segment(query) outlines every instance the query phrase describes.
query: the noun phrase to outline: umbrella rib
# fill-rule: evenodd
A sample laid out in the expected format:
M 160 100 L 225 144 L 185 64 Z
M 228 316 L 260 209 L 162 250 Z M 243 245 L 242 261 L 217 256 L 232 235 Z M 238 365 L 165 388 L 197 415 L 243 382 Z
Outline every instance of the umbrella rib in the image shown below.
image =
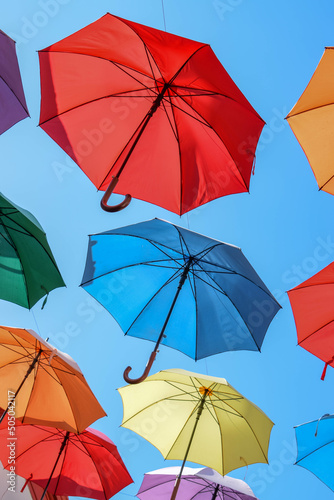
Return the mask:
M 6 81 L 1 75 L 0 78 L 3 81 L 7 87 L 15 97 L 22 107 L 29 117 L 30 117 L 29 113 L 27 108 L 22 102 L 11 87 L 10 87 Z
M 317 451 L 327 446 L 328 444 L 333 443 L 334 440 L 330 440 L 329 442 L 323 444 L 314 450 L 311 451 L 301 458 L 295 462 L 295 463 L 299 465 L 299 462 L 303 461 L 306 458 L 310 456 Z
M 30 303 L 30 298 L 28 293 L 28 289 L 27 282 L 23 266 L 21 262 L 20 257 L 17 250 L 16 246 L 14 246 L 12 247 L 16 255 L 20 266 L 22 270 L 22 275 L 26 293 L 26 297 L 29 310 L 31 308 Z M 8 237 L 11 238 L 11 237 L 8 231 L 7 226 L 3 226 L 3 228 Z
M 22 342 L 22 341 L 19 340 L 19 336 L 15 334 L 9 330 L 6 330 L 16 343 L 23 349 L 28 353 L 30 353 L 28 349 L 30 347 L 25 347 Z M 36 338 L 35 344 L 31 342 L 30 341 L 30 345 L 32 345 L 32 348 L 36 349 L 37 342 L 38 342 Z M 0 344 L 4 347 L 10 348 L 6 345 L 3 343 Z M 15 347 L 14 345 L 13 347 Z
M 216 409 L 217 408 L 213 405 L 212 405 L 215 416 L 218 423 L 219 432 L 220 436 L 221 445 L 222 453 L 221 458 L 222 462 L 222 466 L 223 476 L 224 474 L 224 468 L 225 470 L 224 463 L 224 443 L 222 431 L 220 424 L 219 426 L 219 421 Z
M 140 80 L 136 80 L 133 76 L 124 69 L 125 68 L 132 72 L 137 73 L 142 76 L 155 80 L 154 77 L 146 73 L 125 64 L 123 64 L 117 61 L 113 61 L 106 57 L 98 56 L 99 55 L 90 54 L 79 52 L 72 51 L 50 50 L 41 50 L 37 53 L 47 52 L 45 53 L 56 53 L 64 55 L 65 54 L 77 55 L 82 56 L 85 58 L 93 57 L 91 58 L 102 60 L 111 63 L 131 77 L 136 81 L 143 85 Z
M 170 102 L 171 107 L 177 109 L 181 112 L 188 116 L 192 119 L 213 130 L 214 130 L 212 126 L 203 118 L 203 121 L 196 116 L 195 116 L 179 106 L 174 102 L 170 100 L 169 103 Z M 195 111 L 197 115 L 202 116 L 184 100 L 182 95 L 178 94 L 173 88 L 169 89 L 175 93 L 175 98 L 179 98 L 180 99 L 189 107 L 194 111 Z M 165 101 L 168 98 L 164 98 Z M 171 99 L 172 95 L 170 98 Z
M 295 113 L 287 115 L 286 119 L 292 118 L 299 115 L 325 107 L 334 105 L 334 102 L 330 102 L 332 103 L 328 103 L 312 107 L 308 109 Z
M 77 416 L 74 411 L 73 408 L 71 399 L 68 394 L 66 388 L 62 383 L 61 385 L 65 393 L 66 397 L 67 400 L 70 407 L 73 418 L 77 432 L 79 429 L 79 428 L 77 424 Z M 80 411 L 79 414 L 80 416 Z
M 50 377 L 57 383 L 60 385 L 62 385 L 62 384 L 58 376 L 58 372 L 68 374 L 66 375 L 70 375 L 75 376 L 75 375 L 72 371 L 68 371 L 65 369 L 61 369 L 53 366 L 52 369 L 53 369 L 53 373 L 51 373 L 47 370 L 45 366 L 41 358 L 40 368 Z M 49 358 L 49 356 L 45 355 L 45 357 L 46 358 Z M 49 366 L 49 362 L 47 362 L 47 365 L 48 366 Z M 46 361 L 46 359 L 45 360 L 46 363 Z
M 248 421 L 245 417 L 234 408 L 230 406 L 228 402 L 225 400 L 224 399 L 223 403 L 230 407 L 238 416 L 243 419 L 251 431 L 265 459 L 266 463 L 268 463 L 268 460 L 266 454 L 265 454 L 261 445 L 256 434 Z M 240 395 L 241 396 L 240 399 L 243 399 L 247 401 L 244 397 Z
M 203 121 L 203 125 L 205 125 L 213 131 L 213 132 L 224 145 L 224 146 L 235 166 L 247 191 L 249 191 L 249 190 L 243 176 L 237 166 L 237 163 L 233 157 L 232 153 L 229 150 L 226 145 L 224 141 L 210 123 L 194 108 L 187 103 L 182 96 L 178 95 L 179 98 L 188 106 L 194 111 L 195 111 L 198 116 L 200 116 Z M 227 98 L 232 100 L 233 101 L 235 100 L 234 99 L 227 97 Z M 231 171 L 235 176 L 236 177 L 237 177 L 232 170 Z M 200 123 L 202 123 L 201 121 L 197 119 Z M 180 110 L 182 111 L 186 113 L 186 111 Z M 192 118 L 196 119 L 196 116 Z M 238 180 L 240 180 L 239 177 Z
M 188 255 L 191 256 L 191 253 L 185 240 L 178 226 L 174 225 L 173 224 L 174 228 L 178 231 L 180 241 L 181 249 L 183 245 L 187 250 Z M 183 254 L 185 253 L 183 250 Z
M 203 44 L 192 53 L 180 67 L 171 79 L 170 79 L 169 83 L 172 83 L 175 79 L 180 73 L 186 65 L 190 60 L 193 57 L 201 50 L 207 47 L 211 47 L 210 46 L 209 44 Z
M 93 465 L 96 470 L 98 477 L 99 477 L 102 488 L 103 493 L 105 500 L 107 500 L 106 493 L 103 484 L 103 477 L 100 473 L 95 462 L 92 458 L 85 446 L 85 444 L 86 443 L 82 442 L 83 447 L 84 447 L 87 454 L 91 459 Z
M 143 307 L 127 329 L 125 333 L 125 335 L 127 334 L 134 324 L 147 308 L 155 298 L 162 290 L 179 276 L 180 270 L 179 268 L 162 286 L 158 289 L 146 303 L 144 307 Z
M 177 125 L 175 117 L 174 107 L 173 106 L 171 100 L 170 101 L 171 109 L 174 121 L 176 135 L 177 137 L 177 144 L 179 157 L 180 175 L 180 201 L 181 199 L 180 208 L 180 216 L 182 213 L 182 201 L 183 193 L 182 172 L 182 159 L 180 143 L 179 131 Z M 181 240 L 181 235 L 179 231 L 180 237 Z M 173 226 L 177 229 L 175 225 Z
M 1 347 L 2 347 L 11 351 L 17 354 L 21 354 L 22 359 L 28 358 L 33 356 L 39 348 L 37 348 L 37 342 L 36 340 L 36 345 L 32 344 L 29 344 L 33 347 L 26 347 L 17 339 L 15 335 L 13 335 L 11 331 L 10 334 L 14 339 L 17 344 L 10 347 L 10 344 L 1 343 Z M 25 351 L 27 355 L 25 357 L 20 351 L 15 351 L 15 347 L 20 347 Z M 7 364 L 9 364 L 14 363 L 20 360 L 15 360 L 12 362 Z M 34 352 L 30 352 L 29 349 L 34 349 Z M 5 366 L 4 364 L 2 367 Z
M 157 83 L 157 80 L 155 75 L 154 72 L 152 64 L 148 54 L 149 53 L 147 45 L 144 43 L 142 39 L 140 40 L 143 42 L 144 48 L 147 58 L 151 71 L 153 77 L 156 83 Z M 162 78 L 164 83 L 166 83 L 165 80 L 162 75 L 160 71 L 158 66 L 157 66 L 156 62 L 153 58 L 153 55 L 152 58 L 153 59 L 155 63 L 159 73 L 160 73 L 160 77 Z
M 147 261 L 131 264 L 117 268 L 95 276 L 92 278 L 86 281 L 81 283 L 81 285 L 85 285 L 103 277 L 104 277 L 121 270 L 135 267 L 145 265 L 155 267 L 173 269 L 172 267 L 159 265 L 155 265 L 155 263 L 164 262 L 168 262 L 168 260 L 163 260 L 159 261 Z M 184 266 L 180 265 L 176 270 L 180 270 Z M 170 259 L 175 261 L 175 264 L 179 264 L 176 260 L 172 259 Z
M 194 278 L 196 278 L 202 282 L 206 285 L 211 287 L 214 291 L 215 290 L 221 294 L 226 296 L 228 297 L 225 291 L 220 288 L 218 284 L 217 285 L 217 286 L 212 285 L 212 284 L 204 279 L 198 274 L 198 270 L 194 271 L 192 271 Z M 201 268 L 204 274 L 205 274 L 210 277 L 206 271 Z M 214 281 L 212 278 L 210 279 L 213 281 Z
M 163 250 L 159 247 L 164 247 L 168 250 L 170 251 L 170 250 L 183 256 L 184 254 L 176 249 L 172 248 L 172 249 L 168 246 L 158 242 L 149 237 L 145 237 L 140 235 L 130 235 L 132 234 L 118 232 L 115 236 L 126 236 L 126 237 L 142 239 L 149 242 L 157 248 L 162 252 L 169 257 L 170 257 L 168 253 L 161 251 Z M 109 236 L 108 231 L 107 233 L 91 235 L 89 236 Z
M 147 99 L 151 97 L 151 96 L 146 95 L 140 96 L 125 96 L 126 92 L 122 92 L 120 93 L 110 94 L 95 98 L 80 104 L 79 104 L 61 112 L 59 112 L 55 115 L 50 117 L 43 121 L 39 123 L 39 126 L 45 125 L 47 123 L 56 118 L 60 117 L 89 104 L 92 104 L 109 98 L 116 97 L 123 97 L 132 98 L 130 97 L 137 98 L 142 97 L 143 99 Z M 139 92 L 145 89 L 150 90 L 152 90 L 149 88 L 143 87 L 143 89 L 138 89 L 126 91 L 130 93 L 138 90 Z
M 9 228 L 9 229 L 25 235 L 34 239 L 47 255 L 52 264 L 54 265 L 60 276 L 61 276 L 60 272 L 56 263 L 54 259 L 49 251 L 33 233 L 29 232 L 19 223 L 13 220 L 7 215 L 4 214 L 4 216 L 9 218 L 12 222 L 22 228 L 25 231 L 20 231 L 14 228 Z M 45 238 L 47 240 L 46 235 L 46 233 L 35 225 L 34 225 L 42 234 Z M 4 226 L 5 231 L 6 230 L 8 226 Z M 7 230 L 7 232 L 10 238 L 10 235 Z M 49 247 L 48 243 L 48 241 L 47 244 Z
M 174 129 L 173 125 L 168 113 L 166 106 L 165 101 L 167 101 L 167 99 L 162 99 L 161 105 L 163 108 L 171 129 L 174 135 L 175 140 L 178 142 L 179 142 L 177 133 Z M 174 122 L 174 123 L 176 127 L 175 120 Z M 172 112 L 173 114 L 173 111 Z
M 333 285 L 333 281 L 329 281 L 327 282 L 322 283 L 318 283 L 304 284 L 307 282 L 304 282 L 299 285 L 295 288 L 288 291 L 287 293 L 296 292 L 298 293 L 299 290 L 304 289 L 310 288 L 316 286 L 320 286 L 318 287 L 329 285 Z
M 227 297 L 242 319 L 242 320 L 254 341 L 254 342 L 260 352 L 260 349 L 253 335 L 235 303 L 233 302 L 231 298 L 226 292 L 222 291 L 223 294 Z M 269 296 L 268 292 L 267 292 L 253 281 L 242 274 L 236 273 L 230 273 L 241 277 L 248 281 L 261 290 L 268 296 Z M 215 279 L 211 276 L 202 268 L 200 264 L 198 264 L 198 265 L 209 278 L 219 287 L 218 283 L 216 283 Z M 211 287 L 215 290 L 217 290 L 216 287 Z M 201 279 L 198 275 L 197 278 Z M 202 281 L 206 283 L 203 279 Z
M 324 328 L 332 323 L 333 323 L 334 320 L 333 319 L 331 320 L 317 328 L 317 329 L 313 331 L 305 337 L 299 342 L 298 341 L 298 345 L 302 345 L 302 343 L 303 343 L 315 334 L 322 330 Z
M 216 286 L 213 286 L 209 283 L 208 283 L 199 276 L 197 276 L 197 278 L 212 287 L 212 289 L 219 292 L 223 295 L 227 297 L 227 298 L 238 313 L 238 314 L 242 320 L 244 325 L 245 325 L 250 335 L 253 340 L 255 345 L 260 352 L 260 347 L 254 337 L 248 325 L 242 315 L 237 306 L 231 298 L 225 291 L 220 288 L 218 283 L 202 268 L 201 268 L 206 275 L 214 282 Z M 235 319 L 231 313 L 226 309 L 229 313 L 230 317 L 235 321 Z M 250 279 L 249 281 L 254 284 Z M 243 276 L 241 275 L 237 274 L 239 275 L 237 276 Z M 262 290 L 261 286 L 259 288 Z M 201 267 L 199 263 L 199 267 Z M 218 289 L 216 287 L 217 285 Z
M 149 239 L 146 240 L 149 241 L 149 242 L 169 259 L 174 261 L 177 265 L 178 264 L 178 260 L 175 258 L 171 257 L 171 256 L 168 252 L 163 250 L 161 247 L 166 247 L 164 246 L 166 245 L 161 245 L 154 241 Z M 180 254 L 180 260 L 182 257 L 184 261 L 184 252 L 179 252 L 176 250 L 169 248 L 166 246 L 169 250 L 171 250 L 176 253 Z
M 172 399 L 180 396 L 178 395 L 181 395 L 177 393 L 181 392 L 185 395 L 189 396 L 193 398 L 191 401 L 197 401 L 198 403 L 198 392 L 196 389 L 196 394 L 193 394 L 187 391 L 181 387 L 173 383 L 172 381 L 166 380 L 165 383 L 172 386 L 172 387 L 178 391 L 178 392 L 166 398 L 166 397 L 162 395 L 160 399 L 154 401 L 143 408 L 138 410 L 137 414 L 131 415 L 128 419 L 124 420 L 123 419 L 122 425 L 124 424 L 146 409 L 151 407 L 163 401 L 169 400 L 174 401 L 182 401 L 189 402 L 189 399 L 182 400 L 180 399 Z
M 46 427 L 42 427 L 34 424 L 28 424 L 35 428 L 42 429 L 45 433 L 49 434 L 45 437 L 44 437 L 37 442 L 35 442 L 30 445 L 24 450 L 22 452 L 18 452 L 16 455 L 16 460 L 17 460 L 25 454 L 34 448 L 39 446 L 42 443 L 47 441 L 58 440 L 58 435 L 63 437 L 62 431 L 60 429 L 54 428 L 54 431 L 50 430 Z M 49 439 L 51 435 L 53 439 Z
M 321 190 L 331 181 L 333 180 L 334 176 L 333 174 L 321 187 L 318 188 Z

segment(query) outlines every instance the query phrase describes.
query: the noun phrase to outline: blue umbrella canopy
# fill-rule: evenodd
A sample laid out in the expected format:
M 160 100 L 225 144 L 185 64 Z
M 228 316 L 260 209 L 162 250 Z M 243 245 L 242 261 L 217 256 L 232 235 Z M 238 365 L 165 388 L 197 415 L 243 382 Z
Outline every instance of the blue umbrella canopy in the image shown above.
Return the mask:
M 305 423 L 295 427 L 295 431 L 297 443 L 297 453 L 296 464 L 310 471 L 331 489 L 334 491 L 334 476 L 333 472 L 334 466 L 334 415 L 325 414 L 320 419 Z
M 86 265 L 81 286 L 109 311 L 126 334 L 160 343 L 177 349 L 196 360 L 221 352 L 235 350 L 260 350 L 266 332 L 270 323 L 280 307 L 277 302 L 238 247 L 215 240 L 159 219 L 147 221 L 90 236 Z

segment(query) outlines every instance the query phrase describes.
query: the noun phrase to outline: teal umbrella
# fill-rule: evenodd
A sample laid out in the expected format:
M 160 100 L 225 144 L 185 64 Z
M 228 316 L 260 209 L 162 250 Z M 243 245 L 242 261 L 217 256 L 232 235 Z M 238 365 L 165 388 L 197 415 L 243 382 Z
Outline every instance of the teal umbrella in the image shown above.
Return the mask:
M 0 299 L 12 302 L 29 309 L 40 299 L 45 296 L 52 290 L 65 285 L 47 241 L 46 235 L 38 222 L 32 214 L 14 204 L 0 193 Z

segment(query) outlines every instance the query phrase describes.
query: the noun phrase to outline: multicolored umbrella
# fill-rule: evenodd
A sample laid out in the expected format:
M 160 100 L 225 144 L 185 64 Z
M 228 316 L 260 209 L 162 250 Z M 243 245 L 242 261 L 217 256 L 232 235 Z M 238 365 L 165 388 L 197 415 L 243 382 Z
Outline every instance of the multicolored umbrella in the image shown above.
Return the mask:
M 325 367 L 321 378 L 324 379 L 327 367 L 329 365 L 334 367 L 334 311 L 333 307 L 334 295 L 334 261 L 312 277 L 287 292 L 291 305 L 297 330 L 298 344 L 299 345 L 325 362 Z
M 95 397 L 76 362 L 68 355 L 59 351 L 31 330 L 7 327 L 1 326 L 0 331 L 0 378 L 2 391 L 0 393 L 0 407 L 6 409 L 0 420 L 1 422 L 11 406 L 15 406 L 15 417 L 27 424 L 38 424 L 56 427 L 73 432 L 81 432 L 89 425 L 106 414 Z
M 112 314 L 126 334 L 150 340 L 156 344 L 143 376 L 137 379 L 129 379 L 130 366 L 125 370 L 125 380 L 129 383 L 139 382 L 147 376 L 157 353 L 160 343 L 177 349 L 196 360 L 221 352 L 241 349 L 260 350 L 265 335 L 270 323 L 280 307 L 277 302 L 238 247 L 215 240 L 159 219 L 148 221 L 90 236 L 86 266 L 81 285 Z
M 49 246 L 44 231 L 32 214 L 14 204 L 4 196 L 0 194 L 0 298 L 30 309 L 38 300 L 48 295 L 51 290 L 65 285 Z
M 179 369 L 161 371 L 148 377 L 141 384 L 124 386 L 118 390 L 123 400 L 123 414 L 122 427 L 132 430 L 146 439 L 156 447 L 166 459 L 183 460 L 172 497 L 174 499 L 178 489 L 186 460 L 212 468 L 223 475 L 240 467 L 259 462 L 268 463 L 267 457 L 270 435 L 273 423 L 261 410 L 232 387 L 225 379 L 194 373 Z
M 132 482 L 132 479 L 127 470 L 114 443 L 107 436 L 96 430 L 89 428 L 78 434 L 58 429 L 32 425 L 15 425 L 15 441 L 17 445 L 15 451 L 15 473 L 43 487 L 44 491 L 40 500 L 44 498 L 47 491 L 55 495 L 63 495 L 93 498 L 97 500 L 107 500 Z M 6 469 L 10 468 L 8 461 L 8 428 L 0 429 L 0 458 L 6 465 Z
M 4 133 L 8 129 L 18 122 L 29 116 L 22 83 L 19 66 L 16 53 L 15 41 L 13 40 L 0 29 L 0 117 L 0 134 Z
M 311 79 L 303 93 L 293 108 L 287 116 L 287 120 L 306 155 L 308 159 L 320 189 L 329 193 L 334 194 L 334 167 L 333 163 L 334 151 L 334 113 L 333 109 L 334 91 L 334 47 L 326 47 L 323 55 Z
M 178 214 L 182 214 L 212 200 L 225 195 L 248 191 L 258 141 L 264 122 L 231 79 L 208 44 L 197 42 L 107 14 L 100 19 L 77 32 L 39 52 L 41 80 L 41 101 L 40 126 L 80 167 L 99 190 L 106 191 L 101 206 L 108 211 L 117 211 L 128 205 L 131 199 L 129 195 L 118 206 L 108 206 L 107 202 L 113 190 L 121 194 L 131 193 L 134 197 L 153 203 Z
M 309 470 L 329 487 L 334 491 L 334 477 L 333 473 L 334 463 L 334 415 L 326 414 L 319 419 L 295 427 L 295 431 L 298 451 L 296 464 Z
M 209 468 L 196 468 L 184 467 L 177 496 L 181 500 L 258 500 L 249 486 L 244 481 L 227 476 L 222 476 L 214 470 Z M 168 467 L 146 473 L 139 490 L 136 496 L 142 500 L 170 500 L 174 485 L 180 471 L 180 467 Z

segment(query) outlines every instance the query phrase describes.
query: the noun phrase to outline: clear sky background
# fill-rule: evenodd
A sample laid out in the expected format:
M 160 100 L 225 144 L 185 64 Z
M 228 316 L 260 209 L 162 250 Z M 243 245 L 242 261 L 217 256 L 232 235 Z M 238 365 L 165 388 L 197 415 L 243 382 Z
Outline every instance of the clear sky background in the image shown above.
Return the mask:
M 67 287 L 52 291 L 44 310 L 38 302 L 31 312 L 2 300 L 0 304 L 0 324 L 34 329 L 58 348 L 69 353 L 77 362 L 108 416 L 92 425 L 106 434 L 115 442 L 135 483 L 113 497 L 121 500 L 135 496 L 145 472 L 170 465 L 181 465 L 179 461 L 165 461 L 157 450 L 141 437 L 121 427 L 122 403 L 116 388 L 125 385 L 121 374 L 128 364 L 141 368 L 151 351 L 152 343 L 124 336 L 112 317 L 79 286 L 84 269 L 89 234 L 159 217 L 214 238 L 239 246 L 255 269 L 282 306 L 269 328 L 260 353 L 242 351 L 219 354 L 196 363 L 181 353 L 162 346 L 152 372 L 168 368 L 180 368 L 226 378 L 231 385 L 262 409 L 274 422 L 269 449 L 269 465 L 257 464 L 232 472 L 231 476 L 245 479 L 260 500 L 333 499 L 333 492 L 309 472 L 295 465 L 296 449 L 294 426 L 334 412 L 334 370 L 329 367 L 325 381 L 320 380 L 324 363 L 297 345 L 296 330 L 286 291 L 319 271 L 334 260 L 333 195 L 319 191 L 307 159 L 284 118 L 296 102 L 312 75 L 326 47 L 333 45 L 334 4 L 330 1 L 287 0 L 164 0 L 166 28 L 169 32 L 210 44 L 226 70 L 266 123 L 258 145 L 255 175 L 251 177 L 250 193 L 232 195 L 211 202 L 181 217 L 150 204 L 134 199 L 127 209 L 117 214 L 106 214 L 99 207 L 101 195 L 80 169 L 38 126 L 40 98 L 38 51 L 91 23 L 107 12 L 163 30 L 164 20 L 161 0 L 13 0 L 0 4 L 1 29 L 17 41 L 17 51 L 30 117 L 17 124 L 0 137 L 1 164 L 0 175 L 0 191 L 12 201 L 33 213 L 43 227 Z

